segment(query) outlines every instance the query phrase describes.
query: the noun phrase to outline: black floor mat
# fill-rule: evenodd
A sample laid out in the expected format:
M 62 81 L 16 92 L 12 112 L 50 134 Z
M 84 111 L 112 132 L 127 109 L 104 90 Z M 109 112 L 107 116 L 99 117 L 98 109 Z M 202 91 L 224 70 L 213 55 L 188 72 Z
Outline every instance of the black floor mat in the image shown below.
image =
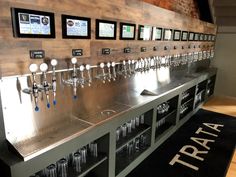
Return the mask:
M 225 176 L 235 148 L 236 140 L 236 119 L 226 115 L 203 110 L 200 110 L 189 120 L 167 140 L 159 147 L 126 177 L 223 177 Z M 194 152 L 198 153 L 193 157 Z M 184 152 L 180 153 L 181 148 Z M 174 160 L 175 157 L 180 160 Z M 199 133 L 196 133 L 198 129 Z M 173 165 L 170 165 L 171 161 Z

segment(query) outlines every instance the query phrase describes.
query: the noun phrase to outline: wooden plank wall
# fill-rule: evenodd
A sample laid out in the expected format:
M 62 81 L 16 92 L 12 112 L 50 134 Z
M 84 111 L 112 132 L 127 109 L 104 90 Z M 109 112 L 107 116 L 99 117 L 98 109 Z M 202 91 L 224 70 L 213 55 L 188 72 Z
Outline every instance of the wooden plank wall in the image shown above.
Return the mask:
M 84 56 L 79 58 L 79 63 L 85 63 L 96 64 L 103 61 L 119 61 L 123 59 L 136 59 L 140 57 L 146 57 L 156 55 L 161 55 L 187 52 L 187 50 L 194 50 L 192 49 L 186 49 L 182 50 L 181 46 L 196 45 L 202 44 L 199 42 L 180 42 L 148 41 L 137 41 L 137 31 L 136 34 L 136 40 L 131 41 L 125 40 L 119 40 L 119 22 L 129 22 L 134 23 L 138 26 L 139 24 L 144 25 L 149 25 L 163 27 L 190 31 L 210 33 L 215 34 L 216 30 L 215 26 L 211 24 L 203 22 L 197 19 L 190 18 L 174 12 L 166 10 L 144 2 L 140 0 L 118 0 L 114 1 L 106 0 L 22 0 L 0 0 L 0 75 L 1 76 L 6 76 L 29 73 L 28 69 L 29 63 L 42 63 L 44 60 L 31 60 L 29 57 L 29 50 L 37 49 L 41 49 L 45 50 L 46 56 L 45 60 L 53 58 L 56 58 L 60 60 L 60 69 L 66 66 L 66 60 L 71 58 L 71 52 L 72 48 L 82 48 L 84 51 Z M 13 38 L 10 9 L 11 7 L 15 7 L 53 12 L 55 13 L 56 39 L 47 39 Z M 61 14 L 89 17 L 91 18 L 91 39 L 62 39 L 61 24 Z M 98 18 L 118 21 L 117 32 L 117 40 L 112 41 L 95 39 L 95 20 Z M 112 48 L 112 54 L 109 56 L 101 56 L 101 49 L 105 47 Z M 132 48 L 132 53 L 128 54 L 123 54 L 123 48 L 128 46 Z M 140 53 L 140 47 L 147 47 L 147 52 Z M 162 50 L 164 45 L 168 45 L 170 50 L 166 51 Z M 159 46 L 159 50 L 154 52 L 152 50 L 153 46 Z M 172 49 L 174 45 L 179 46 L 176 50 Z M 212 43 L 202 42 L 207 45 Z

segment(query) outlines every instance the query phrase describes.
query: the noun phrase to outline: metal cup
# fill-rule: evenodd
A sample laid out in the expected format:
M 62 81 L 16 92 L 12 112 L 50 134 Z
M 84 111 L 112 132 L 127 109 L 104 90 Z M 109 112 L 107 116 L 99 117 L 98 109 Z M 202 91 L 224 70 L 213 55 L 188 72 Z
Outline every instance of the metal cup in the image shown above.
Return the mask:
M 144 124 L 145 123 L 144 118 L 144 114 L 142 114 L 140 120 L 140 124 Z
M 57 164 L 58 166 L 58 177 L 67 177 L 68 175 L 68 163 L 66 159 L 64 158 L 62 159 L 60 159 Z
M 82 147 L 80 151 L 81 155 L 81 161 L 82 163 L 86 163 L 86 159 L 87 151 L 85 147 L 83 147 L 83 149 Z
M 145 149 L 147 145 L 147 139 L 146 135 L 141 135 L 140 138 L 140 147 L 143 149 Z
M 131 119 L 131 125 L 132 129 L 135 129 L 135 118 Z
M 129 157 L 133 155 L 133 152 L 134 144 L 135 143 L 132 142 L 128 143 L 127 149 L 128 147 L 127 152 Z
M 127 125 L 125 124 L 121 126 L 122 133 L 122 137 L 126 137 L 127 133 Z
M 57 169 L 55 164 L 53 164 L 49 165 L 46 169 L 46 173 L 47 175 L 45 176 L 50 177 L 57 177 Z
M 120 137 L 121 129 L 119 126 L 116 130 L 116 141 L 119 141 Z
M 135 138 L 135 142 L 134 147 L 135 145 L 135 150 L 137 153 L 140 149 L 140 138 Z
M 139 127 L 140 122 L 140 118 L 138 117 L 136 117 L 135 120 L 135 126 L 138 127 Z
M 129 133 L 133 132 L 132 131 L 132 125 L 131 121 L 130 121 L 126 123 L 127 127 L 128 134 Z
M 97 157 L 98 155 L 97 147 L 97 143 L 93 142 L 92 144 L 91 142 L 91 154 L 93 157 Z
M 81 154 L 78 152 L 77 152 L 73 154 L 73 158 L 72 162 L 73 160 L 72 164 L 73 168 L 76 173 L 80 173 L 81 171 Z

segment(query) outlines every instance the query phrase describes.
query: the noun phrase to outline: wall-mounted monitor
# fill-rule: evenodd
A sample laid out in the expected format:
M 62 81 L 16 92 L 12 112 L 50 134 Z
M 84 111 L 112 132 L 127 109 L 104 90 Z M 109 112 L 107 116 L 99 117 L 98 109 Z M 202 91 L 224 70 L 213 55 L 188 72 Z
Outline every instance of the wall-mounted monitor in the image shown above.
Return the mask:
M 181 31 L 179 30 L 174 30 L 173 36 L 173 40 L 176 41 L 180 41 L 181 37 Z
M 152 38 L 152 27 L 148 25 L 139 25 L 138 34 L 138 40 L 151 40 Z
M 168 41 L 172 40 L 172 34 L 173 36 L 172 31 L 173 33 L 172 29 L 164 29 L 163 41 L 164 40 L 168 40 Z
M 152 40 L 161 40 L 162 38 L 162 28 L 157 27 L 153 27 L 152 32 Z
M 135 38 L 136 26 L 135 24 L 125 23 L 120 23 L 120 39 L 123 40 L 134 40 Z
M 195 40 L 194 39 L 194 32 L 189 32 L 188 40 L 191 41 Z
M 12 20 L 14 37 L 35 38 L 55 38 L 55 28 L 54 13 L 41 11 L 17 8 L 11 8 Z
M 199 41 L 199 35 L 201 34 L 197 33 L 194 33 L 194 41 Z
M 200 34 L 199 40 L 202 41 L 204 40 L 204 35 L 205 34 L 201 33 Z
M 206 34 L 204 34 L 204 41 L 207 41 L 208 39 L 208 35 Z
M 91 19 L 89 18 L 73 16 L 66 15 L 62 15 L 62 34 L 63 38 L 67 38 L 84 39 L 90 39 L 91 37 Z
M 208 41 L 211 41 L 211 34 L 208 34 Z
M 116 38 L 116 31 L 117 23 L 115 21 L 111 21 L 105 20 L 96 19 L 96 39 L 102 39 L 111 40 L 115 40 Z
M 188 32 L 186 31 L 182 31 L 181 40 L 182 41 L 187 41 L 188 39 Z
M 213 41 L 215 41 L 215 37 L 217 36 L 213 35 L 211 37 L 211 41 L 215 42 Z

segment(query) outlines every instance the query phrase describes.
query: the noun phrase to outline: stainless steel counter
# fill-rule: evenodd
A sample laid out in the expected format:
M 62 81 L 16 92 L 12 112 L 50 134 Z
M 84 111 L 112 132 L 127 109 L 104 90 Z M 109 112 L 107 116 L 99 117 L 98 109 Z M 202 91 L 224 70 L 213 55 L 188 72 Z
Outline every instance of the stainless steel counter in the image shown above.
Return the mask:
M 10 145 L 14 147 L 16 151 L 20 154 L 24 161 L 27 161 L 77 137 L 99 126 L 109 122 L 111 120 L 119 118 L 119 116 L 166 95 L 174 91 L 177 92 L 179 88 L 187 87 L 198 83 L 216 73 L 216 69 L 212 68 L 201 72 L 196 72 L 192 74 L 187 74 L 186 70 L 180 71 L 175 71 L 167 67 L 163 67 L 156 70 L 151 70 L 144 72 L 139 72 L 126 79 L 121 76 L 115 81 L 104 84 L 98 80 L 94 80 L 91 87 L 79 88 L 77 93 L 78 99 L 74 100 L 72 97 L 72 88 L 63 84 L 59 85 L 57 91 L 57 106 L 51 106 L 50 110 L 46 106 L 45 95 L 40 95 L 40 99 L 39 103 L 40 111 L 35 113 L 34 108 L 34 104 L 30 95 L 23 93 L 22 90 L 28 87 L 27 77 L 19 77 L 21 90 L 19 92 L 19 83 L 17 86 L 17 78 L 2 78 L 1 83 L 1 95 L 6 137 Z M 144 89 L 150 91 L 155 95 L 140 95 Z M 57 72 L 57 79 L 60 80 L 62 74 Z M 68 73 L 64 73 L 66 78 Z

